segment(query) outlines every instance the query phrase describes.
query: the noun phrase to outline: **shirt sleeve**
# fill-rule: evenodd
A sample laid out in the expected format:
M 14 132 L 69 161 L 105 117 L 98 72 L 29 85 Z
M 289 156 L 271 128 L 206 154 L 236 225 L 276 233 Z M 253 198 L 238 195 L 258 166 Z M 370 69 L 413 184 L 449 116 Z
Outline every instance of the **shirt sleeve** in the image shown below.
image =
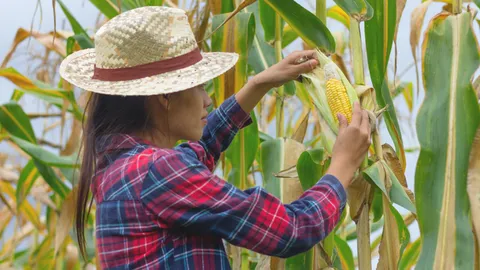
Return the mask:
M 221 153 L 226 150 L 239 130 L 251 124 L 252 120 L 249 114 L 242 109 L 238 103 L 234 95 L 233 95 L 227 99 L 216 109 L 209 114 L 207 118 L 207 124 L 204 128 L 202 138 L 197 142 L 188 142 L 180 144 L 178 147 L 183 148 L 189 148 L 188 150 L 194 152 L 200 161 L 213 171 Z
M 148 176 L 144 181 L 141 194 L 141 198 L 147 209 L 156 216 L 158 224 L 163 228 L 180 229 L 189 233 L 218 236 L 235 245 L 263 254 L 285 258 L 307 251 L 327 236 L 335 227 L 345 206 L 346 200 L 345 190 L 336 177 L 332 175 L 325 175 L 310 189 L 305 192 L 298 200 L 288 204 L 284 204 L 277 198 L 260 187 L 250 188 L 244 191 L 239 189 L 215 175 L 203 164 L 191 156 L 181 153 L 161 157 L 152 164 Z

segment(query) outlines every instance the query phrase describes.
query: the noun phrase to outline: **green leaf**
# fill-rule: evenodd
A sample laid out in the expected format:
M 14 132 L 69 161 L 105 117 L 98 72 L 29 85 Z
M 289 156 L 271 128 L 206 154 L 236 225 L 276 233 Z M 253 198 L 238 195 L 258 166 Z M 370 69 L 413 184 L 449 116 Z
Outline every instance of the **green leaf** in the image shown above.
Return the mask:
M 381 217 L 378 222 L 376 222 L 372 223 L 370 231 L 372 235 L 375 231 L 376 232 L 382 228 L 383 228 L 384 224 L 384 221 Z M 346 236 L 346 240 L 349 241 L 357 239 L 357 231 L 355 230 L 354 229 L 351 233 Z M 354 223 L 353 225 L 355 226 Z
M 68 20 L 69 21 L 73 31 L 76 35 L 83 35 L 89 47 L 86 48 L 91 48 L 95 47 L 93 42 L 88 35 L 85 30 L 71 13 L 66 6 L 61 0 L 56 0 L 60 5 L 60 6 Z
M 145 0 L 145 6 L 162 6 L 163 4 L 163 0 Z
M 327 9 L 327 16 L 341 23 L 348 29 L 350 29 L 350 16 L 341 8 L 337 5 L 335 5 Z
M 382 195 L 382 191 L 378 188 L 375 187 L 374 190 L 374 197 L 372 201 L 372 211 L 374 216 L 373 218 L 373 222 L 376 222 L 380 220 L 383 215 Z
M 66 196 L 70 191 L 70 190 L 61 180 L 55 173 L 53 169 L 37 159 L 33 159 L 33 161 L 39 173 L 48 185 L 52 188 L 55 193 L 59 195 L 63 200 Z
M 344 11 L 350 15 L 350 16 L 358 21 L 366 21 L 371 19 L 374 14 L 374 11 L 371 5 L 365 0 L 334 0 L 337 5 L 341 7 Z
M 252 45 L 254 34 L 255 36 L 255 20 L 253 14 L 249 12 L 240 12 L 216 31 L 213 35 L 211 40 L 212 46 L 212 51 L 235 52 L 240 56 L 234 69 L 228 71 L 224 74 L 214 79 L 215 95 L 215 101 L 217 107 L 227 98 L 237 92 L 243 87 L 247 80 L 247 67 L 249 51 Z M 212 20 L 212 29 L 217 29 L 219 25 L 223 23 L 229 14 L 220 14 L 214 16 Z
M 119 14 L 116 7 L 113 6 L 109 3 L 113 3 L 112 2 L 105 0 L 90 0 L 91 3 L 96 6 L 99 11 L 108 18 L 110 19 L 114 17 Z
M 292 0 L 263 0 L 272 7 L 305 42 L 311 47 L 317 47 L 329 53 L 335 53 L 335 41 L 329 30 L 321 20 L 309 11 L 294 1 Z
M 390 201 L 395 203 L 416 214 L 416 209 L 401 185 L 395 175 L 384 161 L 378 161 L 363 171 L 365 179 L 369 181 L 378 187 L 387 197 Z M 389 177 L 392 184 L 390 191 L 391 192 L 387 192 L 384 182 L 385 177 Z
M 255 34 L 253 40 L 252 46 L 249 52 L 248 63 L 253 69 L 257 74 L 261 72 L 276 63 L 275 54 L 274 48 L 266 43 L 264 37 L 264 31 L 262 25 L 258 22 L 260 21 L 259 6 L 258 8 L 259 3 L 256 2 L 245 8 L 247 12 L 253 13 L 255 20 L 255 27 L 256 25 Z
M 324 149 L 320 148 L 308 150 L 302 153 L 297 162 L 297 172 L 301 183 L 304 190 L 308 190 L 318 182 L 325 173 L 328 166 L 325 161 Z M 325 164 L 321 163 L 325 162 Z
M 226 156 L 232 165 L 232 169 L 228 178 L 229 182 L 242 189 L 248 188 L 247 182 L 244 182 L 252 165 L 256 155 L 259 143 L 258 126 L 255 115 L 252 111 L 251 115 L 252 123 L 240 131 L 226 151 Z M 243 178 L 242 175 L 242 167 L 243 169 Z
M 374 16 L 369 20 L 365 22 L 365 35 L 368 63 L 371 79 L 376 92 L 377 103 L 381 108 L 388 106 L 386 111 L 383 115 L 385 118 L 387 128 L 395 144 L 396 152 L 403 167 L 405 170 L 405 155 L 401 133 L 393 102 L 386 78 L 387 72 L 387 66 L 389 59 L 393 41 L 396 24 L 396 4 L 395 0 L 370 0 L 368 1 L 374 10 Z
M 279 172 L 283 168 L 284 160 L 284 149 L 285 145 L 283 139 L 278 138 L 278 139 L 269 140 L 264 142 L 260 144 L 260 160 L 263 183 L 263 187 L 270 193 L 278 198 L 281 198 L 281 190 L 280 179 L 275 177 L 273 174 Z
M 36 159 L 47 165 L 51 166 L 60 167 L 68 167 L 70 168 L 79 166 L 76 163 L 76 155 L 74 154 L 70 156 L 59 156 L 52 153 L 39 146 L 15 136 L 12 135 L 10 138 L 15 143 L 24 151 L 31 156 Z
M 31 124 L 29 118 L 22 109 L 20 105 L 13 101 L 7 103 L 0 106 L 0 122 L 5 129 L 12 135 L 16 136 L 32 143 L 36 143 L 36 137 Z
M 334 236 L 335 245 L 342 267 L 343 270 L 354 270 L 355 266 L 354 259 L 352 251 L 349 246 L 348 243 L 337 235 Z
M 406 225 L 401 214 L 400 214 L 391 204 L 390 209 L 395 218 L 397 224 L 396 224 L 398 228 L 399 238 L 401 246 L 400 249 L 400 261 L 402 257 L 406 247 L 410 240 L 410 233 L 407 226 Z
M 417 265 L 418 269 L 474 269 L 474 243 L 471 224 L 467 188 L 467 176 L 469 155 L 475 133 L 480 121 L 480 111 L 476 96 L 470 80 L 480 65 L 480 58 L 477 41 L 472 26 L 472 18 L 470 13 L 462 13 L 458 15 L 439 14 L 432 19 L 427 27 L 422 50 L 422 65 L 425 93 L 425 98 L 418 114 L 416 125 L 418 132 L 418 138 L 421 148 L 415 175 L 415 190 L 418 213 L 418 220 L 422 241 L 422 249 Z
M 284 48 L 290 44 L 298 38 L 298 34 L 288 25 L 286 25 L 283 30 L 282 41 L 282 48 Z
M 260 21 L 264 31 L 264 40 L 268 43 L 270 43 L 274 41 L 275 37 L 275 19 L 276 13 L 266 2 L 265 4 L 265 0 L 258 0 L 259 13 L 260 17 Z
M 389 195 L 392 202 L 394 202 L 399 205 L 412 212 L 412 213 L 416 213 L 416 209 L 413 203 L 408 196 L 403 187 L 400 183 L 395 174 L 388 165 L 384 162 L 384 166 L 387 172 L 387 176 L 391 179 L 392 185 Z
M 17 89 L 15 89 L 11 96 L 10 100 L 18 102 L 23 96 L 24 94 L 24 92 L 20 91 Z
M 421 246 L 421 238 L 418 238 L 407 246 L 405 251 L 400 261 L 399 268 L 401 270 L 410 270 L 416 263 L 420 254 Z
M 35 165 L 33 160 L 30 160 L 21 171 L 17 185 L 16 194 L 17 206 L 21 205 L 23 201 L 29 193 L 34 183 L 39 176 L 39 173 Z
M 66 52 L 67 52 L 67 56 L 73 53 L 73 49 L 76 43 L 78 43 L 81 48 L 81 49 L 85 49 L 92 48 L 92 44 L 90 38 L 89 38 L 82 34 L 75 34 L 75 35 L 68 37 L 67 41 Z

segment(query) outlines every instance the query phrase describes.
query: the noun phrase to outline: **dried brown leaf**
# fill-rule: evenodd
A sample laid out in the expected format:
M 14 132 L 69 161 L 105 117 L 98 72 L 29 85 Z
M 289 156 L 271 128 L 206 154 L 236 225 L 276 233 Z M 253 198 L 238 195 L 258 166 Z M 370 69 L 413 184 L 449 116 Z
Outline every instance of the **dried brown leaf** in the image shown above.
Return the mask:
M 12 56 L 19 44 L 29 37 L 33 37 L 40 43 L 48 49 L 52 50 L 58 53 L 59 55 L 64 56 L 66 55 L 66 47 L 64 43 L 61 39 L 54 39 L 55 36 L 61 37 L 60 33 L 54 34 L 54 32 L 48 33 L 42 33 L 34 31 L 31 32 L 23 28 L 18 29 L 11 47 L 3 61 L 0 68 L 5 68 L 10 60 Z
M 407 181 L 401 164 L 395 151 L 392 146 L 388 144 L 384 144 L 382 145 L 383 157 L 387 164 L 394 173 L 396 177 L 397 178 L 412 202 L 415 203 L 414 193 L 408 188 L 408 186 Z
M 384 214 L 384 224 L 382 237 L 379 248 L 379 261 L 376 268 L 382 270 L 387 269 L 397 269 L 397 264 L 400 258 L 400 244 L 398 228 L 395 217 L 391 211 L 390 206 L 389 200 L 383 195 L 382 201 Z
M 78 189 L 76 185 L 71 191 L 65 198 L 63 202 L 61 207 L 60 214 L 56 227 L 55 238 L 55 253 L 56 255 L 60 247 L 63 243 L 69 232 L 72 226 L 75 210 L 75 201 L 76 193 Z
M 261 254 L 256 267 L 255 270 L 270 270 L 271 264 L 271 257 L 266 255 Z
M 419 5 L 413 10 L 411 14 L 410 29 L 410 41 L 411 49 L 414 60 L 416 73 L 417 91 L 417 96 L 419 89 L 419 72 L 417 63 L 417 59 L 416 50 L 419 43 L 421 33 L 424 19 L 427 10 L 429 5 L 433 0 L 427 0 Z
M 397 36 L 400 20 L 402 15 L 406 4 L 406 0 L 397 0 L 396 3 L 396 24 L 394 36 L 394 39 L 396 42 Z
M 292 137 L 292 139 L 297 141 L 301 143 L 303 142 L 305 137 L 308 126 L 308 122 L 310 113 L 310 110 L 307 110 L 306 113 L 304 113 L 302 117 L 300 117 L 295 127 L 295 131 Z
M 353 221 L 357 222 L 363 207 L 365 207 L 367 202 L 367 195 L 370 188 L 370 184 L 359 174 L 352 182 L 347 189 L 347 194 L 348 194 L 347 198 L 350 210 L 350 216 Z

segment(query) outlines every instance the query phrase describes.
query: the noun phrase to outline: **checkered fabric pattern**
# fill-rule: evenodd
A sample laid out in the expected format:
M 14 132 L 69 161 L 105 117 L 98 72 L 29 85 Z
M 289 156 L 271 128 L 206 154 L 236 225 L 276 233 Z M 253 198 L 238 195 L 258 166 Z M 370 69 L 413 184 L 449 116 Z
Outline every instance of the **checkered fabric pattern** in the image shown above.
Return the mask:
M 324 175 L 316 185 L 307 191 L 297 200 L 289 204 L 284 204 L 261 187 L 240 190 L 212 173 L 221 152 L 228 147 L 238 130 L 250 124 L 251 120 L 232 96 L 209 115 L 202 139 L 198 142 L 183 143 L 172 149 L 157 148 L 146 141 L 124 134 L 112 134 L 98 138 L 96 145 L 98 155 L 97 172 L 91 187 L 96 203 L 96 240 L 101 266 L 105 269 L 231 269 L 223 240 L 259 253 L 285 258 L 306 251 L 324 238 L 336 225 L 346 202 L 346 194 L 340 182 L 332 175 Z

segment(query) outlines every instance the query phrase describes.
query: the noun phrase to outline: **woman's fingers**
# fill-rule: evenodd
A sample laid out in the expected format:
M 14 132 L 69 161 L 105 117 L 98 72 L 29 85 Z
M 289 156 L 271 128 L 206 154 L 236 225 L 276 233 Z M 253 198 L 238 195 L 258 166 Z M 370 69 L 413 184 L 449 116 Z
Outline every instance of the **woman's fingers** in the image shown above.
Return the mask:
M 369 141 L 370 137 L 370 123 L 368 113 L 365 109 L 364 111 L 363 109 L 362 114 L 361 131 L 362 133 L 367 135 Z
M 360 127 L 360 126 L 362 122 L 362 110 L 358 101 L 355 101 L 354 104 L 353 112 L 352 116 L 352 120 L 350 124 L 351 125 L 356 127 Z

